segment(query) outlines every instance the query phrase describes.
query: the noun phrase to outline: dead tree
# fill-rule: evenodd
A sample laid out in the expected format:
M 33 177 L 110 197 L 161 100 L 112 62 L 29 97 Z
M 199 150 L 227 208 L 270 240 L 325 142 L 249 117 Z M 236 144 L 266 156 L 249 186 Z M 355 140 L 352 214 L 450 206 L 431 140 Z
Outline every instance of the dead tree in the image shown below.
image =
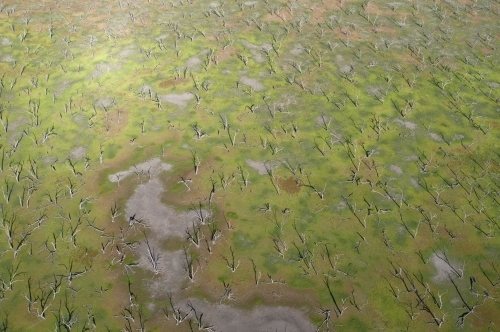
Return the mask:
M 456 268 L 451 262 L 448 257 L 446 253 L 446 251 L 443 251 L 441 255 L 436 252 L 434 252 L 435 255 L 449 266 L 454 275 L 460 278 L 462 278 L 464 273 L 464 268 L 465 262 L 461 268 Z
M 38 303 L 38 308 L 37 306 L 36 311 L 37 317 L 44 319 L 46 318 L 46 312 L 51 305 L 53 300 L 52 293 L 53 295 L 53 291 L 52 289 L 46 290 L 47 289 L 41 287 L 40 283 L 39 281 L 39 286 L 37 290 L 36 291 L 35 299 L 35 303 Z
M 365 301 L 361 306 L 357 303 L 355 297 L 354 290 L 353 288 L 351 292 L 350 303 L 360 312 L 362 312 L 364 307 L 368 304 L 368 301 Z
M 201 163 L 201 162 L 196 153 L 196 151 L 194 151 L 190 150 L 192 158 L 193 166 L 195 174 L 198 174 L 199 166 Z
M 211 244 L 215 244 L 217 240 L 221 237 L 222 233 L 220 229 L 218 228 L 217 223 L 218 222 L 214 221 L 210 223 L 208 223 L 208 225 L 210 232 L 210 241 L 213 243 Z
M 278 220 L 276 211 L 274 211 L 273 216 L 273 217 L 271 220 L 271 221 L 280 232 L 282 234 L 284 234 L 283 229 L 285 223 L 285 219 L 284 218 L 279 221 Z
M 228 268 L 234 273 L 240 265 L 240 260 L 237 261 L 239 262 L 235 262 L 235 258 L 234 251 L 231 246 L 230 249 L 230 256 L 228 259 L 226 256 L 222 255 L 223 260 L 225 261 Z
M 28 231 L 18 232 L 19 224 L 16 213 L 14 211 L 9 218 L 6 211 L 3 209 L 1 219 L 1 226 L 4 230 L 7 236 L 7 240 L 9 247 L 14 253 L 14 259 L 16 258 L 22 248 L 28 243 L 28 239 L 31 235 L 34 229 Z
M 234 173 L 227 176 L 222 172 L 219 172 L 218 175 L 222 189 L 225 190 L 230 183 L 235 180 L 235 178 Z
M 231 284 L 230 283 L 226 283 L 223 279 L 222 281 L 224 289 L 224 292 L 220 299 L 219 303 L 222 303 L 223 300 L 229 300 L 227 301 L 234 300 L 233 292 L 231 288 Z
M 358 215 L 358 212 L 363 210 L 359 210 L 357 209 L 357 205 L 356 203 L 352 203 L 348 200 L 349 194 L 347 197 L 343 195 L 341 195 L 342 200 L 343 200 L 348 207 L 351 212 L 356 218 L 361 225 L 362 225 L 365 230 L 367 226 L 366 219 L 368 215 L 368 214 L 365 215 L 363 219 Z
M 77 221 L 73 226 L 71 222 L 69 224 L 69 234 L 71 238 L 71 241 L 74 247 L 76 248 L 76 237 L 77 233 L 81 230 L 78 229 L 81 224 L 82 224 L 81 217 L 79 217 Z
M 21 176 L 24 166 L 23 162 L 12 162 L 9 164 L 9 168 L 10 168 L 17 183 L 19 183 L 21 179 Z
M 28 288 L 26 293 L 23 293 L 24 298 L 28 301 L 28 309 L 27 307 L 28 313 L 31 313 L 32 310 L 37 301 L 37 298 L 35 297 L 35 293 L 32 287 L 31 280 L 31 276 L 30 276 L 27 281 L 27 286 Z
M 273 166 L 268 160 L 265 164 L 266 171 L 270 179 L 270 180 L 278 195 L 280 195 L 280 190 L 278 182 L 276 177 L 275 170 L 275 166 Z
M 86 266 L 82 271 L 78 271 L 74 272 L 74 263 L 72 259 L 71 259 L 67 265 L 63 263 L 58 265 L 62 265 L 65 269 L 67 274 L 62 274 L 56 275 L 56 277 L 66 278 L 70 286 L 72 283 L 73 279 L 83 276 L 88 270 Z
M 121 215 L 119 212 L 119 207 L 117 205 L 116 200 L 111 208 L 111 221 L 114 222 L 117 217 Z
M 201 225 L 198 224 L 193 221 L 192 220 L 192 224 L 191 228 L 187 227 L 186 228 L 185 232 L 187 237 L 187 240 L 192 242 L 197 248 L 199 247 L 200 239 L 201 238 L 200 233 Z
M 54 273 L 53 275 L 53 281 L 48 283 L 48 284 L 52 290 L 53 298 L 54 300 L 55 298 L 55 296 L 60 292 L 62 283 L 62 276 L 56 276 Z
M 321 127 L 326 131 L 330 130 L 329 129 L 329 127 L 333 118 L 331 117 L 326 117 L 324 113 L 322 111 L 321 116 Z
M 191 210 L 195 212 L 197 218 L 202 225 L 204 225 L 209 215 L 203 208 L 201 201 L 198 202 L 198 207 L 197 207 L 192 203 L 191 202 L 192 207 Z
M 103 148 L 103 144 L 101 143 L 100 142 L 99 162 L 102 166 L 103 162 L 103 152 L 104 152 Z
M 194 280 L 195 275 L 197 272 L 199 267 L 199 263 L 195 270 L 195 266 L 194 268 L 195 259 L 192 254 L 193 253 L 188 253 L 188 251 L 185 247 L 183 251 L 184 252 L 184 256 L 183 267 L 184 269 L 187 273 L 189 279 L 192 283 Z
M 155 253 L 155 248 L 151 246 L 145 233 L 143 232 L 145 238 L 145 242 L 147 247 L 148 253 L 148 261 L 151 265 L 155 274 L 158 274 L 160 271 L 158 264 L 161 257 L 161 253 Z
M 254 260 L 250 258 L 250 260 L 252 264 L 253 272 L 254 276 L 254 280 L 256 287 L 259 284 L 262 274 L 260 270 L 258 272 L 257 269 L 256 265 L 254 261 Z
M 183 322 L 190 313 L 190 310 L 186 313 L 182 312 L 181 308 L 176 306 L 174 306 L 173 298 L 172 297 L 172 293 L 169 293 L 168 295 L 170 307 L 172 312 L 172 314 L 175 320 L 177 325 Z M 168 312 L 168 307 L 167 307 L 163 309 L 164 313 L 167 318 L 170 318 L 170 314 Z
M 65 160 L 67 161 L 66 165 L 72 172 L 75 177 L 80 176 L 83 174 L 79 172 L 77 172 L 75 166 L 76 166 L 74 162 L 69 157 Z
M 334 296 L 330 286 L 328 277 L 325 277 L 323 281 L 327 288 L 331 299 L 334 305 L 334 311 L 336 314 L 337 318 L 341 316 L 345 310 L 344 308 L 342 309 L 340 308 L 336 299 L 335 296 Z
M 223 130 L 227 130 L 229 127 L 229 125 L 228 120 L 226 115 L 219 114 L 221 125 L 222 123 L 223 129 Z
M 195 125 L 191 125 L 191 126 L 195 133 L 195 136 L 196 140 L 200 140 L 204 137 L 208 136 L 208 135 L 202 128 L 197 125 L 199 124 L 193 124 Z
M 68 184 L 66 184 L 66 186 L 68 189 L 68 193 L 71 199 L 74 198 L 74 197 L 77 192 L 76 184 L 68 177 Z
M 69 302 L 69 298 L 67 293 L 65 293 L 64 303 L 60 301 L 58 309 L 55 314 L 56 318 L 56 323 L 58 330 L 62 327 L 67 331 L 71 331 L 74 326 L 79 322 L 77 308 L 74 304 Z M 85 329 L 86 325 L 84 328 Z
M 308 179 L 308 183 L 306 186 L 312 189 L 320 198 L 322 201 L 324 198 L 325 191 L 326 189 L 326 181 L 322 190 L 318 189 L 310 183 L 309 175 L 306 175 L 307 181 Z
M 189 183 L 193 182 L 191 178 L 184 178 L 183 176 L 179 175 L 179 176 L 181 180 L 177 182 L 180 183 L 181 183 L 185 185 L 187 189 L 187 191 L 190 191 L 190 188 L 188 184 Z
M 241 131 L 239 129 L 235 131 L 233 135 L 231 135 L 230 128 L 229 124 L 227 127 L 227 132 L 232 146 L 234 147 L 236 143 L 236 138 L 237 134 Z
M 497 269 L 494 263 L 492 262 L 489 263 L 491 266 L 496 275 L 496 281 L 493 276 L 492 278 L 482 266 L 480 262 L 478 262 L 479 269 L 480 269 L 482 273 L 486 278 L 491 285 L 491 286 L 496 287 L 499 285 L 500 285 L 500 273 Z
M 307 270 L 303 268 L 303 271 L 305 275 L 309 275 L 309 274 L 308 270 L 312 269 L 314 271 L 315 275 L 319 275 L 313 263 L 314 254 L 313 253 L 309 248 L 310 247 L 306 244 L 305 243 L 303 247 L 298 247 L 300 246 L 295 243 L 295 241 L 291 241 L 297 251 L 297 255 L 298 257 L 297 261 L 302 261 L 307 269 Z
M 190 301 L 189 302 L 188 300 L 187 305 L 190 310 L 191 313 L 192 311 L 195 317 L 195 321 L 198 327 L 198 330 L 202 330 L 213 331 L 213 326 L 211 325 L 207 325 L 202 322 L 203 314 L 204 313 L 198 313 Z
M 20 261 L 15 264 L 12 261 L 11 263 L 7 268 L 7 274 L 6 278 L 0 275 L 0 282 L 2 286 L 2 291 L 9 290 L 14 290 L 13 286 L 15 282 L 19 282 L 22 280 L 15 280 L 22 275 L 26 273 L 24 272 L 19 270 L 19 268 L 21 263 Z
M 274 246 L 273 247 L 278 253 L 282 258 L 284 260 L 285 258 L 285 254 L 288 249 L 286 242 L 282 239 L 280 235 L 279 234 L 277 235 L 271 235 L 272 237 L 273 242 Z

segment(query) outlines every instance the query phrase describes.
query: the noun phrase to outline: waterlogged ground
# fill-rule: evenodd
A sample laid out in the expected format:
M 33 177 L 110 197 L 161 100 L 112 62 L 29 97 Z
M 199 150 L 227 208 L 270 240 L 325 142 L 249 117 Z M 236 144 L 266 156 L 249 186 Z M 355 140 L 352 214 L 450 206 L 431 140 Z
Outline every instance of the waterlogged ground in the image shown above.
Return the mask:
M 410 1 L 383 3 L 364 1 L 277 0 L 217 2 L 160 0 L 108 3 L 90 1 L 38 2 L 0 2 L 0 330 L 177 331 L 362 331 L 371 329 L 420 331 L 493 330 L 500 325 L 499 316 L 500 146 L 499 3 L 489 1 Z
M 164 193 L 164 188 L 158 177 L 160 172 L 170 170 L 170 165 L 162 163 L 159 159 L 152 159 L 123 171 L 110 175 L 108 180 L 115 182 L 137 172 L 147 172 L 151 177 L 145 182 L 138 185 L 133 194 L 127 201 L 125 209 L 125 216 L 131 225 L 138 223 L 144 226 L 148 233 L 147 239 L 137 244 L 136 254 L 138 259 L 137 266 L 142 269 L 151 271 L 154 275 L 145 283 L 150 299 L 160 299 L 170 296 L 175 296 L 179 302 L 180 306 L 176 307 L 186 319 L 203 319 L 201 326 L 207 328 L 211 327 L 218 331 L 269 331 L 273 330 L 286 331 L 313 331 L 314 327 L 307 317 L 306 313 L 292 308 L 259 306 L 251 310 L 237 309 L 225 304 L 210 303 L 194 298 L 183 298 L 182 291 L 189 279 L 185 269 L 186 265 L 185 254 L 183 250 L 164 249 L 169 241 L 184 240 L 187 230 L 199 221 L 198 215 L 196 211 L 181 212 L 162 203 L 161 198 Z M 201 214 L 209 218 L 210 212 L 202 209 Z M 228 297 L 229 304 L 233 298 Z M 153 259 L 158 256 L 158 260 Z

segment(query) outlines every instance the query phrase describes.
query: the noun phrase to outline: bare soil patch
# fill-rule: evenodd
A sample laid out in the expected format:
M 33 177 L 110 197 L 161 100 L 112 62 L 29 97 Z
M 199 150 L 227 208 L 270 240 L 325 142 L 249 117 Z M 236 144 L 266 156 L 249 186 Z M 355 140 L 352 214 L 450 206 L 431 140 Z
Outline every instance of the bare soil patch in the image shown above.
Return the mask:
M 282 22 L 286 23 L 287 21 L 288 20 L 292 18 L 289 13 L 284 10 L 280 10 L 278 15 L 278 13 L 271 14 L 269 13 L 264 16 L 263 20 L 267 22 Z
M 272 48 L 271 44 L 267 43 L 263 43 L 261 46 L 255 45 L 245 40 L 241 40 L 241 43 L 249 50 L 253 57 L 256 62 L 261 63 L 265 61 L 267 61 L 266 60 L 263 55 L 262 50 L 264 49 L 268 51 L 272 49 Z
M 129 112 L 118 108 L 113 112 L 107 112 L 109 113 L 108 118 L 110 124 L 109 129 L 109 135 L 112 136 L 117 133 L 121 131 L 127 124 L 128 122 Z
M 395 165 L 391 165 L 390 168 L 390 170 L 399 175 L 402 175 L 403 173 L 403 169 L 402 171 L 401 167 Z
M 118 55 L 118 57 L 121 59 L 125 59 L 133 55 L 136 55 L 137 53 L 134 46 L 126 46 Z
M 53 164 L 58 161 L 57 157 L 48 155 L 46 155 L 42 157 L 42 160 L 45 165 L 49 165 Z
M 16 60 L 13 56 L 9 55 L 5 55 L 2 59 L 2 62 L 15 62 Z
M 29 124 L 30 122 L 29 118 L 26 116 L 22 115 L 12 120 L 14 121 L 9 122 L 9 127 L 8 125 L 9 131 L 10 132 L 17 132 L 17 128 L 23 129 L 21 128 Z M 16 133 L 16 137 L 17 135 L 17 133 Z M 19 134 L 21 133 L 20 131 Z
M 161 198 L 164 193 L 163 183 L 158 177 L 161 172 L 171 169 L 171 165 L 163 163 L 158 157 L 145 162 L 131 167 L 127 170 L 110 175 L 108 179 L 112 182 L 117 182 L 119 177 L 124 178 L 135 173 L 149 175 L 149 180 L 139 185 L 127 202 L 125 208 L 125 217 L 132 226 L 139 222 L 143 224 L 148 230 L 147 240 L 141 241 L 136 253 L 138 257 L 138 266 L 143 269 L 152 272 L 152 276 L 148 283 L 148 289 L 152 297 L 159 297 L 164 296 L 170 292 L 175 293 L 180 291 L 183 283 L 188 277 L 183 265 L 184 253 L 180 250 L 164 250 L 165 242 L 173 238 L 184 238 L 186 229 L 198 221 L 198 216 L 194 211 L 184 212 L 178 212 L 173 208 L 162 203 Z M 155 269 L 150 258 L 159 254 L 159 258 Z M 209 211 L 203 210 L 204 215 L 208 216 Z
M 438 134 L 434 133 L 431 132 L 430 134 L 429 132 L 429 136 L 434 140 L 438 142 L 442 142 L 442 139 Z
M 110 97 L 103 97 L 96 101 L 95 106 L 97 107 L 106 108 L 106 109 L 110 107 L 114 104 L 114 98 Z
M 494 89 L 500 88 L 500 83 L 496 82 L 486 82 L 486 85 L 491 88 Z
M 240 332 L 271 331 L 304 332 L 316 330 L 304 313 L 300 310 L 281 306 L 275 307 L 263 306 L 257 307 L 252 310 L 245 310 L 236 308 L 223 304 L 212 304 L 205 301 L 194 298 L 187 299 L 199 316 L 202 312 L 207 326 L 211 324 L 216 331 L 236 331 Z
M 297 183 L 294 177 L 291 176 L 286 179 L 280 178 L 278 178 L 278 187 L 290 194 L 295 194 L 299 192 L 301 188 Z
M 393 121 L 395 122 L 402 125 L 406 128 L 411 130 L 415 130 L 417 126 L 415 123 L 409 121 L 405 121 L 400 119 L 397 119 Z
M 128 170 L 115 173 L 116 174 L 109 175 L 108 180 L 115 183 L 123 179 L 132 174 L 137 173 L 148 174 L 152 177 L 156 177 L 160 172 L 169 170 L 171 169 L 171 165 L 164 163 L 163 164 L 159 158 L 155 158 L 137 165 L 132 166 Z
M 104 73 L 109 72 L 111 72 L 120 69 L 120 65 L 116 64 L 104 63 L 101 63 L 97 64 L 94 70 L 90 75 L 92 79 L 96 79 L 103 75 Z
M 195 212 L 178 212 L 173 208 L 162 204 L 161 200 L 164 190 L 163 185 L 159 179 L 154 178 L 142 184 L 137 187 L 134 193 L 127 202 L 125 210 L 127 218 L 135 220 L 142 220 L 158 240 L 162 240 L 173 237 L 181 238 L 185 236 L 185 229 L 189 226 L 196 220 L 196 216 Z
M 304 47 L 300 44 L 296 44 L 292 50 L 290 50 L 290 54 L 295 55 L 299 55 L 304 52 Z
M 267 170 L 264 162 L 252 161 L 254 160 L 247 159 L 246 161 L 249 166 L 258 172 L 259 175 L 263 175 L 267 174 Z
M 58 97 L 63 94 L 66 90 L 70 88 L 73 82 L 68 80 L 61 80 L 59 84 L 58 83 L 58 88 L 54 93 L 55 96 Z
M 148 290 L 152 297 L 155 298 L 163 297 L 169 293 L 176 293 L 180 291 L 183 283 L 186 279 L 186 273 L 183 267 L 183 256 L 184 254 L 182 250 L 170 251 L 161 251 L 160 248 L 158 239 L 148 239 L 150 246 L 157 252 L 161 254 L 158 262 L 159 272 L 149 278 L 147 284 Z M 137 252 L 139 257 L 138 266 L 143 269 L 155 273 L 149 260 L 148 259 L 149 255 L 147 245 L 143 242 L 142 242 Z
M 1 40 L 0 44 L 3 46 L 9 46 L 13 43 L 10 41 L 11 40 L 5 37 L 2 37 Z
M 191 68 L 196 66 L 202 63 L 202 60 L 198 57 L 194 56 L 196 57 L 192 57 L 186 61 L 186 67 Z
M 81 146 L 79 147 L 77 147 L 72 150 L 71 149 L 70 156 L 71 158 L 76 159 L 81 159 L 86 155 L 86 151 L 87 151 L 85 147 Z
M 434 253 L 430 256 L 430 260 L 434 266 L 437 270 L 437 273 L 433 276 L 433 280 L 436 282 L 442 282 L 448 280 L 448 275 L 452 275 L 454 274 L 453 269 L 452 267 Z
M 84 114 L 76 113 L 72 115 L 72 120 L 76 122 L 78 124 L 84 126 L 82 125 L 87 125 L 88 121 L 88 119 Z
M 237 49 L 233 46 L 229 46 L 224 49 L 219 51 L 219 53 L 217 53 L 216 58 L 219 63 L 228 59 L 237 54 Z
M 155 93 L 152 87 L 146 84 L 144 84 L 141 88 L 140 92 L 143 94 L 153 94 Z
M 243 76 L 243 77 L 240 78 L 240 82 L 245 85 L 252 87 L 255 91 L 261 91 L 265 89 L 265 86 L 256 79 Z
M 182 84 L 188 81 L 186 80 L 188 79 L 180 78 L 173 78 L 168 80 L 162 81 L 159 85 L 159 87 L 164 89 L 177 86 L 178 84 Z
M 193 94 L 189 93 L 184 93 L 180 94 L 174 94 L 158 95 L 158 97 L 162 102 L 166 102 L 177 105 L 177 106 L 184 107 L 186 106 L 188 101 L 194 98 Z

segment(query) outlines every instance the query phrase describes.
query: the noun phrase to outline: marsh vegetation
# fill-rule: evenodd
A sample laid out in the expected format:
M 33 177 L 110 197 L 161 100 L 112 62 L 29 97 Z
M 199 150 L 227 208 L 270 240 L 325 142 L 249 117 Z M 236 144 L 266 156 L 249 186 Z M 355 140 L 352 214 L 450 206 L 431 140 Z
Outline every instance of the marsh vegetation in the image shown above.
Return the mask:
M 500 41 L 500 2 L 493 0 L 430 1 L 420 0 L 395 2 L 306 0 L 208 1 L 197 0 L 99 1 L 5 1 L 0 2 L 0 293 L 0 331 L 189 331 L 198 330 L 356 331 L 371 330 L 495 330 L 499 327 L 500 265 Z

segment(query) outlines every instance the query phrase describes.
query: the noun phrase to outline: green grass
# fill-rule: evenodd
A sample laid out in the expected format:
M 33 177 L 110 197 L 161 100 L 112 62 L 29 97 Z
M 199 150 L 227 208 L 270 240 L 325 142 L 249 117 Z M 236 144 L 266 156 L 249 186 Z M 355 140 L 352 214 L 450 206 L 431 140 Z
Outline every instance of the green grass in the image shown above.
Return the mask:
M 30 1 L 16 5 L 8 3 L 0 12 L 0 102 L 1 200 L 0 273 L 2 280 L 0 309 L 9 313 L 9 328 L 16 330 L 52 329 L 58 312 L 74 307 L 79 330 L 88 325 L 91 306 L 99 331 L 105 324 L 113 331 L 124 327 L 126 321 L 120 313 L 128 304 L 128 277 L 141 307 L 145 310 L 147 329 L 160 330 L 167 291 L 151 299 L 147 286 L 151 273 L 135 268 L 135 275 L 123 265 L 138 261 L 138 253 L 127 249 L 122 263 L 116 249 L 102 249 L 108 239 L 119 239 L 116 245 L 143 239 L 142 231 L 129 231 L 121 237 L 128 224 L 123 208 L 142 177 L 124 179 L 119 185 L 109 182 L 107 176 L 155 157 L 173 165 L 171 171 L 160 176 L 165 186 L 163 201 L 184 212 L 199 204 L 209 209 L 208 195 L 215 189 L 210 209 L 222 235 L 208 253 L 205 243 L 198 248 L 181 238 L 164 242 L 165 253 L 185 247 L 202 263 L 193 283 L 176 295 L 180 300 L 191 295 L 218 302 L 223 281 L 231 284 L 237 299 L 230 304 L 244 308 L 276 304 L 311 308 L 308 314 L 317 326 L 322 320 L 318 306 L 331 311 L 331 326 L 344 331 L 362 331 L 373 327 L 392 330 L 409 325 L 409 329 L 439 328 L 429 312 L 445 319 L 439 330 L 452 331 L 460 325 L 463 303 L 455 301 L 460 291 L 469 307 L 478 299 L 475 315 L 466 316 L 463 329 L 485 329 L 490 321 L 500 325 L 496 316 L 498 232 L 499 119 L 500 76 L 498 66 L 497 3 L 458 4 L 429 2 L 390 4 L 354 1 L 334 3 L 304 0 L 291 9 L 286 1 L 270 0 L 251 5 L 226 2 L 222 19 L 203 1 L 108 5 L 72 2 L 43 7 Z M 52 296 L 46 320 L 36 316 L 40 301 L 27 313 L 28 279 L 39 297 L 49 290 L 55 276 L 62 279 L 60 291 Z M 466 265 L 462 277 L 436 281 L 436 267 L 427 259 L 445 251 L 454 267 Z M 186 94 L 194 95 L 183 107 L 163 101 L 160 110 L 153 95 Z M 325 283 L 327 277 L 337 302 L 350 306 L 338 317 Z M 260 175 L 246 160 L 266 163 L 273 173 Z M 75 271 L 89 270 L 70 283 L 66 276 L 72 261 Z M 226 265 L 231 249 L 240 265 L 233 273 Z M 243 83 L 243 76 L 265 86 L 260 92 Z M 111 224 L 110 209 L 116 201 L 122 214 Z M 195 140 L 194 124 L 203 129 L 208 136 Z M 9 287 L 13 267 L 20 262 L 20 273 Z M 193 152 L 200 159 L 199 172 L 194 175 Z M 441 306 L 434 301 L 429 290 L 444 297 Z M 174 326 L 172 330 L 189 331 L 187 322 Z M 189 192 L 178 176 L 192 179 Z M 34 117 L 34 101 L 40 101 L 39 118 Z M 278 288 L 282 297 L 275 301 L 269 294 Z M 15 247 L 27 233 L 27 237 L 14 258 Z M 281 240 L 287 249 L 280 253 L 275 240 Z M 206 240 L 210 233 L 208 225 L 200 226 Z M 367 302 L 362 312 L 352 304 L 355 296 L 358 305 Z M 257 286 L 252 264 L 262 276 Z M 427 310 L 416 296 L 425 293 Z M 44 214 L 43 223 L 38 228 L 32 223 Z M 298 289 L 302 295 L 300 304 L 293 296 Z M 405 285 L 414 282 L 414 291 L 405 291 Z M 147 84 L 154 93 L 140 93 Z M 43 137 L 53 126 L 55 135 Z M 410 319 L 409 309 L 415 310 L 415 320 Z M 74 156 L 79 147 L 85 156 Z M 102 108 L 101 101 L 115 101 Z M 476 279 L 472 292 L 468 281 Z M 249 182 L 244 186 L 241 171 Z M 270 276 L 280 284 L 270 284 Z

